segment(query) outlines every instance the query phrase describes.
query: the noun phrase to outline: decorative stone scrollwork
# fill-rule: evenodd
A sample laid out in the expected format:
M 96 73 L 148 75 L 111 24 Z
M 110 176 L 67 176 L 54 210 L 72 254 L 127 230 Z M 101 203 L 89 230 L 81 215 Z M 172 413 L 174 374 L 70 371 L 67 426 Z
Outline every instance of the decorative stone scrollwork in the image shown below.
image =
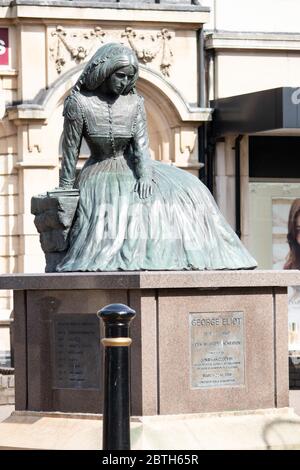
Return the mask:
M 126 27 L 124 31 L 120 33 L 115 37 L 108 33 L 98 26 L 91 30 L 83 32 L 68 32 L 63 26 L 59 25 L 52 31 L 51 36 L 57 38 L 56 42 L 50 46 L 51 57 L 55 64 L 57 73 L 60 74 L 68 61 L 74 61 L 78 64 L 82 62 L 93 50 L 95 45 L 100 45 L 107 42 L 123 42 L 126 37 L 129 46 L 135 51 L 139 61 L 146 64 L 161 56 L 160 69 L 163 75 L 170 76 L 170 69 L 173 54 L 170 45 L 170 41 L 175 34 L 168 31 L 165 27 L 155 34 L 151 34 L 138 33 L 130 27 Z
M 169 76 L 169 69 L 171 65 L 171 61 L 173 54 L 171 49 L 169 43 L 172 37 L 172 34 L 165 28 L 163 29 L 162 29 L 160 34 L 158 34 L 158 38 L 161 38 L 162 42 L 162 56 L 161 69 L 163 74 Z
M 68 34 L 62 26 L 59 25 L 55 28 L 57 29 L 50 34 L 57 37 L 56 47 L 51 45 L 50 50 L 52 58 L 55 61 L 57 73 L 60 74 L 66 62 L 62 49 L 62 46 L 70 55 L 71 60 L 74 60 L 77 64 L 82 62 L 86 58 L 90 51 L 92 47 L 91 40 L 93 44 L 95 39 L 101 43 L 104 43 L 104 38 L 106 34 L 101 27 L 96 27 L 92 30 L 81 34 L 75 33 Z M 86 43 L 83 45 L 74 46 L 73 44 L 76 39 Z
M 126 37 L 130 46 L 135 52 L 140 62 L 146 63 L 150 62 L 157 57 L 160 52 L 162 52 L 162 57 L 160 67 L 163 74 L 169 76 L 169 69 L 171 65 L 171 59 L 173 55 L 169 45 L 169 42 L 173 35 L 165 28 L 158 32 L 156 36 L 150 34 L 150 39 L 154 44 L 153 49 L 141 47 L 140 49 L 136 43 L 137 39 L 143 41 L 146 40 L 146 36 L 142 34 L 137 38 L 137 33 L 130 27 L 126 27 L 124 32 L 121 35 L 121 37 Z

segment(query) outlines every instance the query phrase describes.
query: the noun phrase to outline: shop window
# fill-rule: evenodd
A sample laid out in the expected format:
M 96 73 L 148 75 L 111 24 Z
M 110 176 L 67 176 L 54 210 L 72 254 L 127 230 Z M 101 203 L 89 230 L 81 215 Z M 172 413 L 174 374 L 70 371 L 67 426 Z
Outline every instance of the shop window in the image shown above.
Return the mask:
M 249 138 L 249 178 L 289 178 L 291 179 L 300 178 L 300 137 L 282 136 L 254 136 Z

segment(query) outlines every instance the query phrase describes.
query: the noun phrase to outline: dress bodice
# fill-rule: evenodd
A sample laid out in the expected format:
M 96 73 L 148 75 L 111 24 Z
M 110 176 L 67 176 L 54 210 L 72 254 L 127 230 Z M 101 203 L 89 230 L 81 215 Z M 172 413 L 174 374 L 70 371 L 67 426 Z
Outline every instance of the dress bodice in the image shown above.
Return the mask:
M 140 177 L 146 174 L 151 165 L 145 113 L 143 102 L 143 98 L 136 94 L 120 95 L 115 102 L 111 103 L 103 99 L 93 92 L 84 90 L 72 94 L 65 100 L 64 114 L 65 118 L 64 125 L 63 158 L 60 184 L 65 187 L 71 187 L 75 180 L 76 161 L 77 161 L 82 138 L 84 137 L 92 153 L 86 165 L 112 158 L 113 159 L 124 156 L 131 161 L 130 166 L 134 167 L 136 176 Z
M 109 158 L 115 158 L 124 155 L 130 141 L 134 134 L 136 125 L 136 120 L 138 109 L 138 103 L 136 95 L 120 96 L 115 102 L 111 104 L 90 93 L 87 92 L 79 96 L 79 104 L 83 113 L 84 127 L 83 134 L 90 149 L 92 160 L 103 160 Z
M 134 133 L 135 126 L 138 109 L 138 99 L 137 95 L 119 96 L 115 102 L 110 103 L 89 92 L 83 93 L 78 96 L 79 104 L 82 110 L 85 127 L 85 133 L 91 136 L 104 136 L 109 137 L 112 135 L 115 137 L 124 137 L 131 138 Z

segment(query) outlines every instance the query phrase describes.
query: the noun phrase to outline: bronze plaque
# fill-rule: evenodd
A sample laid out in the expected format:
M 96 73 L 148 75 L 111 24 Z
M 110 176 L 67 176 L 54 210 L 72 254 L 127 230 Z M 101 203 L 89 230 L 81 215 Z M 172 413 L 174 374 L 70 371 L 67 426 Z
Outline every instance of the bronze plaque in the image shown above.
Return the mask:
M 60 314 L 53 317 L 53 357 L 52 366 L 53 388 L 58 389 L 100 389 L 100 344 L 99 321 L 96 315 L 78 314 Z
M 222 312 L 190 313 L 190 354 L 191 388 L 209 388 L 232 387 L 243 386 L 245 382 L 244 324 L 244 313 L 239 312 Z

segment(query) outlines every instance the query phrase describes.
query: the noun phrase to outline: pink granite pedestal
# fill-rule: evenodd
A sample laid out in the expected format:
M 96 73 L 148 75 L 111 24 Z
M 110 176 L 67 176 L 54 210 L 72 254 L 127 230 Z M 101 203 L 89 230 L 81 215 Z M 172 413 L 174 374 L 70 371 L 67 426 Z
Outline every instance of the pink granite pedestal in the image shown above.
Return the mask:
M 115 302 L 127 304 L 137 311 L 137 315 L 132 323 L 131 334 L 133 342 L 131 348 L 132 416 L 202 413 L 280 408 L 288 407 L 288 335 L 287 286 L 300 284 L 300 271 L 256 271 L 95 273 L 39 274 L 0 275 L 0 288 L 14 290 L 14 318 L 16 409 L 32 411 L 56 411 L 82 413 L 102 413 L 102 351 L 99 349 L 99 384 L 81 389 L 54 386 L 53 378 L 55 374 L 53 352 L 55 341 L 53 330 L 54 319 L 73 317 L 80 314 L 90 319 L 105 305 Z M 193 387 L 191 380 L 192 357 L 191 348 L 191 315 L 226 317 L 230 312 L 239 312 L 243 319 L 242 342 L 243 380 L 228 386 Z

